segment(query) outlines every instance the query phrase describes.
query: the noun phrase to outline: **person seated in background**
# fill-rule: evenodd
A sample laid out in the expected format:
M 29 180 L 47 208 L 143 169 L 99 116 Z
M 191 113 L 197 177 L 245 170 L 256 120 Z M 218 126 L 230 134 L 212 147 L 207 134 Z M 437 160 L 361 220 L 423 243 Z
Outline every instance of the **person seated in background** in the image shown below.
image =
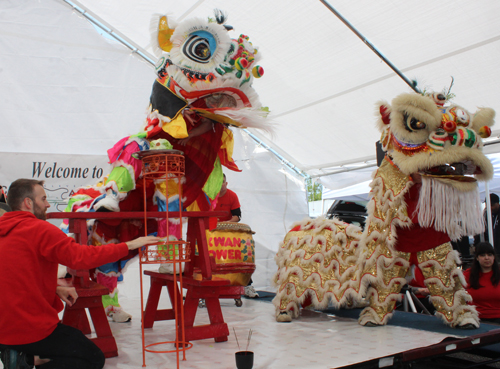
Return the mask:
M 4 187 L 0 185 L 1 192 L 0 195 L 0 216 L 7 212 L 8 212 L 11 210 L 7 203 L 6 202 L 6 197 L 3 188 Z
M 468 285 L 467 290 L 473 299 L 472 304 L 476 306 L 481 321 L 489 323 L 500 324 L 500 271 L 496 254 L 492 245 L 488 242 L 480 242 L 475 249 L 474 260 L 472 266 L 463 273 Z
M 0 185 L 0 203 L 6 203 L 7 201 L 5 193 L 2 185 Z
M 476 245 L 481 242 L 489 242 L 494 245 L 494 249 L 497 255 L 500 255 L 500 228 L 499 224 L 500 218 L 500 199 L 498 195 L 494 193 L 490 193 L 491 224 L 492 225 L 493 243 L 489 238 L 489 228 L 490 224 L 487 222 L 487 218 L 486 207 L 483 213 L 485 228 L 484 233 L 474 236 L 474 244 Z
M 10 207 L 5 203 L 1 203 L 0 201 L 0 216 L 7 212 L 11 211 Z

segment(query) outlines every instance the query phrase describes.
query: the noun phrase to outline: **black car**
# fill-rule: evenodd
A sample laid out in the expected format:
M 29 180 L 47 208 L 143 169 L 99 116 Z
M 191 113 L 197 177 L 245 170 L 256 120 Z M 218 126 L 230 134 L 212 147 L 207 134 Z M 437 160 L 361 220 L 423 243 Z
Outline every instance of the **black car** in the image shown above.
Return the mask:
M 356 201 L 336 200 L 328 210 L 326 216 L 327 219 L 331 219 L 334 217 L 338 218 L 338 219 L 347 223 L 356 225 L 364 229 L 365 222 L 367 217 L 367 213 L 366 208 L 368 201 Z

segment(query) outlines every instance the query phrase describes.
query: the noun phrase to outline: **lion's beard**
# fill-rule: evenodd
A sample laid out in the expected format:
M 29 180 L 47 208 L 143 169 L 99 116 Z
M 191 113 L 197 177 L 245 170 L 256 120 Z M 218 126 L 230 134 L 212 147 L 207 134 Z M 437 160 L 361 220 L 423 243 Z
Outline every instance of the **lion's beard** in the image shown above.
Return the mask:
M 479 193 L 477 184 L 474 191 L 461 191 L 436 179 L 427 177 L 422 177 L 422 186 L 420 191 L 419 200 L 417 208 L 419 225 L 425 228 L 432 227 L 439 231 L 446 232 L 453 241 L 457 240 L 466 235 L 475 235 L 484 231 L 484 224 Z

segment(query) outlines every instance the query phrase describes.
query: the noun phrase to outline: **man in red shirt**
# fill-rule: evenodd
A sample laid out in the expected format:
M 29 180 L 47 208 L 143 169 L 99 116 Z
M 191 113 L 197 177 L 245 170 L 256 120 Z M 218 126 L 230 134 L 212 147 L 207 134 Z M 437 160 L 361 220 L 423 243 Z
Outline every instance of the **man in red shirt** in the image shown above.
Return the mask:
M 239 222 L 241 219 L 241 212 L 240 205 L 238 197 L 235 192 L 227 188 L 227 183 L 225 174 L 223 174 L 223 181 L 221 189 L 218 198 L 216 206 L 215 211 L 224 211 L 228 212 L 227 216 L 219 218 L 218 221 L 235 222 Z
M 115 261 L 127 255 L 129 251 L 160 240 L 156 237 L 141 237 L 128 242 L 104 245 L 99 247 L 78 244 L 57 227 L 45 221 L 47 210 L 50 206 L 41 181 L 30 179 L 18 179 L 11 184 L 8 193 L 8 203 L 12 210 L 0 217 L 0 289 L 2 296 L 0 307 L 0 344 L 1 358 L 6 369 L 15 368 L 25 369 L 41 364 L 44 368 L 99 369 L 104 366 L 105 359 L 103 352 L 79 330 L 60 323 L 58 313 L 64 308 L 61 299 L 71 306 L 75 303 L 78 297 L 74 288 L 62 288 L 57 286 L 57 272 L 59 263 L 74 269 L 91 269 L 103 264 Z

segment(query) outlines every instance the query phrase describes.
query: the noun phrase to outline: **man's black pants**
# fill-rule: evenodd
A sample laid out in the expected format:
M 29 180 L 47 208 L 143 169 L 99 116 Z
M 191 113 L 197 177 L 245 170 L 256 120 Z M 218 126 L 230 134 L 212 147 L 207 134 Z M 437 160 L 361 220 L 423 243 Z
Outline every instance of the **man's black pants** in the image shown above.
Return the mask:
M 62 324 L 58 324 L 55 330 L 47 337 L 37 342 L 21 345 L 12 345 L 4 346 L 0 345 L 0 350 L 7 347 L 26 354 L 27 355 L 36 355 L 42 358 L 52 359 L 47 363 L 36 367 L 42 369 L 102 369 L 105 362 L 105 358 L 103 352 L 78 329 Z

